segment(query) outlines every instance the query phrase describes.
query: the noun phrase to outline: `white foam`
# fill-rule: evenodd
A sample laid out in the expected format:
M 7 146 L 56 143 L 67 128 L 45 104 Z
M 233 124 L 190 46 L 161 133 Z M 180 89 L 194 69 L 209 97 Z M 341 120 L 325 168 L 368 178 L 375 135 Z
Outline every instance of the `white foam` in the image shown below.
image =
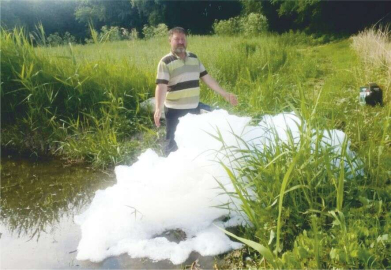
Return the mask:
M 223 144 L 211 135 L 218 136 L 219 132 L 227 146 L 245 147 L 233 134 L 240 135 L 245 141 L 250 142 L 255 147 L 264 147 L 275 142 L 272 129 L 276 131 L 282 141 L 288 141 L 287 130 L 290 130 L 295 142 L 299 143 L 300 133 L 299 128 L 301 120 L 293 114 L 280 114 L 276 116 L 267 116 L 256 126 L 249 126 L 251 118 L 230 115 L 223 109 L 206 114 L 200 115 L 188 115 L 180 119 L 176 134 L 176 139 L 179 149 L 167 157 L 160 157 L 153 151 L 149 149 L 139 156 L 138 161 L 131 166 L 116 166 L 115 171 L 118 184 L 104 190 L 97 191 L 89 209 L 75 218 L 75 222 L 81 226 L 82 236 L 78 248 L 77 259 L 98 262 L 110 256 L 115 256 L 125 253 L 134 258 L 147 257 L 154 260 L 170 259 L 174 264 L 182 264 L 193 250 L 204 256 L 220 254 L 241 247 L 241 244 L 232 241 L 213 224 L 223 227 L 236 226 L 246 221 L 238 214 L 215 206 L 226 204 L 231 199 L 219 187 L 217 180 L 229 191 L 235 191 L 225 171 L 217 161 L 224 160 L 224 155 L 218 153 Z M 169 241 L 161 235 L 166 231 L 180 229 L 186 233 L 186 239 L 178 243 Z M 345 134 L 340 131 L 332 131 L 325 142 L 337 146 L 342 144 Z M 217 221 L 228 214 L 232 218 L 226 222 Z

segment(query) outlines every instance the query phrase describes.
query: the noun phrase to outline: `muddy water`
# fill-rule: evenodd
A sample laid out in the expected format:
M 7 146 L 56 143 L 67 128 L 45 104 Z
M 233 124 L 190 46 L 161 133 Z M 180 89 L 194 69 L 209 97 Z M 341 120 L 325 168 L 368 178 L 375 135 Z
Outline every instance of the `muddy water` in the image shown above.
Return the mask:
M 126 254 L 116 257 L 109 258 L 99 263 L 76 260 L 77 246 L 81 238 L 80 227 L 73 222 L 74 216 L 86 210 L 93 199 L 95 191 L 99 189 L 104 189 L 115 184 L 115 176 L 111 173 L 106 173 L 93 170 L 83 165 L 69 165 L 60 160 L 38 161 L 31 161 L 10 156 L 1 156 L 1 200 L 0 242 L 1 248 L 0 269 L 92 269 L 164 269 L 183 268 L 198 259 L 201 268 L 206 269 L 213 268 L 214 263 L 222 261 L 217 258 L 209 257 L 202 257 L 196 253 L 192 253 L 189 259 L 181 266 L 174 265 L 168 261 L 153 262 L 147 259 L 132 259 Z

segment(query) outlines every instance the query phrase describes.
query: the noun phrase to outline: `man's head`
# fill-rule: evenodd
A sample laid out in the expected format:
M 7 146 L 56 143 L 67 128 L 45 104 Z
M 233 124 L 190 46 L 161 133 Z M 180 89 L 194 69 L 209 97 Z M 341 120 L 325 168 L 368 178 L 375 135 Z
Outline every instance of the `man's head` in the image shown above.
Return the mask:
M 181 27 L 173 27 L 169 32 L 169 43 L 170 41 L 171 50 L 173 53 L 178 54 L 185 53 L 186 51 L 187 44 L 186 35 L 187 34 L 185 29 Z

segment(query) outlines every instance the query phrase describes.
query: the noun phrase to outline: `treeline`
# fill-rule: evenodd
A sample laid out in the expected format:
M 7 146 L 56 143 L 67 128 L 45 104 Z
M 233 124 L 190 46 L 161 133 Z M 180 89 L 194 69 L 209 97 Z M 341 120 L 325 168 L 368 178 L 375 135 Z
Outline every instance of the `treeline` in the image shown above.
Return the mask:
M 278 32 L 284 32 L 288 30 L 302 30 L 310 33 L 348 35 L 355 34 L 357 32 L 375 24 L 387 24 L 391 22 L 391 1 L 344 1 L 322 0 L 299 0 L 291 1 L 269 0 L 265 1 L 253 0 L 242 0 L 243 8 L 242 13 L 248 14 L 252 12 L 261 13 L 268 19 L 269 29 Z
M 10 0 L 1 0 L 1 26 L 7 29 L 12 29 L 16 26 L 23 26 L 28 32 L 36 31 L 35 26 L 41 22 L 47 35 L 53 34 L 57 32 L 60 34 L 67 32 L 75 36 L 78 41 L 84 42 L 85 38 L 90 38 L 90 33 L 89 24 L 91 23 L 96 30 L 101 30 L 103 26 L 124 28 L 129 30 L 134 29 L 141 33 L 144 25 L 156 26 L 163 23 L 170 27 L 180 25 L 188 29 L 194 34 L 211 34 L 212 26 L 215 20 L 227 19 L 231 17 L 239 15 L 242 9 L 242 4 L 238 1 L 139 1 L 121 0 L 117 1 L 101 0 L 78 0 L 64 1 L 38 0 L 34 1 Z
M 41 22 L 47 35 L 58 33 L 62 36 L 67 32 L 79 42 L 85 42 L 85 38 L 90 38 L 89 24 L 93 25 L 95 29 L 101 30 L 103 26 L 123 28 L 129 30 L 134 29 L 143 35 L 143 29 L 145 25 L 155 27 L 160 24 L 166 24 L 168 28 L 180 25 L 190 30 L 194 34 L 207 34 L 214 33 L 214 23 L 232 18 L 239 18 L 254 14 L 263 15 L 267 20 L 267 30 L 280 33 L 290 30 L 304 31 L 308 33 L 342 35 L 354 34 L 363 29 L 377 23 L 386 24 L 391 22 L 391 1 L 358 1 L 300 0 L 290 1 L 268 0 L 264 1 L 254 0 L 185 1 L 141 0 L 73 0 L 65 1 L 43 0 L 1 0 L 1 24 L 3 28 L 11 29 L 17 26 L 23 26 L 28 32 L 36 30 L 35 26 Z

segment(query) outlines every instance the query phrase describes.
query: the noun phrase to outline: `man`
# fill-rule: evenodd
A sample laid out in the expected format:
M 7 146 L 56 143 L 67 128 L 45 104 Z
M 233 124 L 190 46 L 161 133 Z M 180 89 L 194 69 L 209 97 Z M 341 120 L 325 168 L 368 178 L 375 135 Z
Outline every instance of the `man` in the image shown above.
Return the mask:
M 188 113 L 199 114 L 199 97 L 200 91 L 199 82 L 199 78 L 209 87 L 222 96 L 231 104 L 235 106 L 238 102 L 235 95 L 227 92 L 208 74 L 205 68 L 195 54 L 186 51 L 187 46 L 186 33 L 185 29 L 179 27 L 175 27 L 169 31 L 169 41 L 171 48 L 171 52 L 162 58 L 159 63 L 157 73 L 155 97 L 156 103 L 154 118 L 156 126 L 160 127 L 160 119 L 163 112 L 163 105 L 165 105 L 166 131 L 166 135 L 167 145 L 165 151 L 166 155 L 178 149 L 175 140 L 175 132 L 179 121 L 178 119 Z

